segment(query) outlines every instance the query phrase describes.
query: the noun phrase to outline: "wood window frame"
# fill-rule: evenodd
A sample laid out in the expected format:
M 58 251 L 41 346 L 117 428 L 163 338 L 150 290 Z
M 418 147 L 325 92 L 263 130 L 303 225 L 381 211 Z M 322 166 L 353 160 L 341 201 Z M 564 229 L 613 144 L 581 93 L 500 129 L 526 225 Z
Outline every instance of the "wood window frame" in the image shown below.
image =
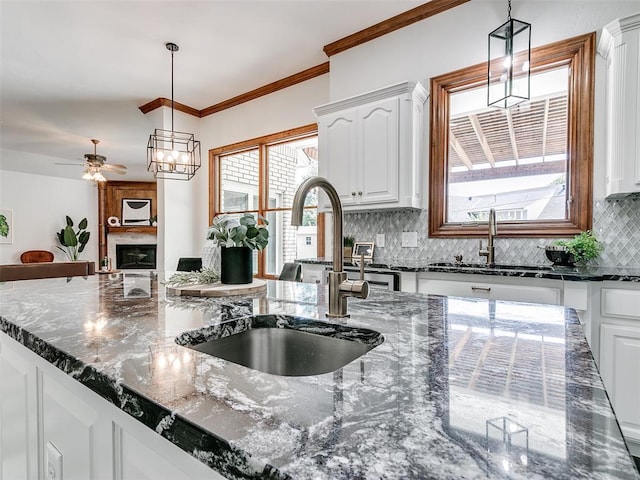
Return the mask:
M 258 210 L 246 210 L 250 213 L 264 214 L 266 210 L 273 211 L 286 211 L 292 209 L 287 207 L 272 209 L 268 209 L 264 202 L 268 188 L 268 166 L 267 149 L 278 144 L 291 142 L 301 138 L 313 136 L 318 134 L 318 125 L 314 123 L 300 127 L 216 148 L 209 150 L 209 225 L 217 215 L 230 212 L 221 212 L 220 163 L 221 157 L 246 151 L 255 150 L 259 151 Z M 324 257 L 325 231 L 325 214 L 319 212 L 317 221 L 318 241 L 317 257 Z M 276 275 L 265 274 L 266 268 L 265 256 L 261 250 L 258 254 L 258 270 L 257 277 L 276 279 Z
M 567 220 L 511 221 L 500 221 L 498 235 L 505 237 L 567 237 L 592 228 L 593 192 L 593 126 L 595 63 L 595 32 L 531 49 L 531 74 L 565 66 L 569 68 L 567 151 L 568 159 L 567 168 L 568 216 Z M 429 216 L 428 227 L 429 237 L 444 238 L 466 237 L 471 238 L 487 236 L 483 223 L 473 225 L 458 223 L 446 222 L 447 172 L 446 168 L 449 139 L 449 94 L 487 85 L 487 62 L 442 75 L 431 79 L 431 96 L 430 133 L 431 143 L 429 167 Z

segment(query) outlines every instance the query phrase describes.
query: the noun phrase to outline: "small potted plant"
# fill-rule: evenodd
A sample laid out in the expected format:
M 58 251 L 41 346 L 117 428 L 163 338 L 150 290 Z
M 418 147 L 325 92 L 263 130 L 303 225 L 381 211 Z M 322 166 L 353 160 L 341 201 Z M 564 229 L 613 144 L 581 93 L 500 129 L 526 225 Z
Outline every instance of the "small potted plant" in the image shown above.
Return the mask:
M 585 263 L 598 257 L 604 248 L 601 242 L 598 241 L 590 230 L 587 230 L 580 233 L 569 240 L 559 240 L 554 243 L 558 247 L 563 247 L 569 256 L 568 262 L 571 266 L 574 263 Z
M 66 216 L 66 226 L 56 234 L 59 245 L 56 247 L 64 253 L 70 261 L 77 261 L 81 252 L 82 252 L 87 244 L 90 237 L 90 232 L 86 231 L 88 223 L 86 218 L 84 218 L 79 222 L 77 231 L 73 231 L 74 223 L 70 216 Z
M 353 251 L 353 247 L 355 243 L 355 238 L 351 236 L 345 236 L 343 239 L 343 254 L 344 260 L 350 262 L 352 258 Z
M 229 284 L 245 284 L 253 282 L 253 250 L 261 250 L 265 248 L 269 241 L 268 221 L 261 216 L 246 213 L 237 219 L 225 215 L 220 215 L 214 219 L 207 235 L 207 240 L 213 240 L 216 245 L 220 247 L 221 263 L 220 274 L 222 283 Z

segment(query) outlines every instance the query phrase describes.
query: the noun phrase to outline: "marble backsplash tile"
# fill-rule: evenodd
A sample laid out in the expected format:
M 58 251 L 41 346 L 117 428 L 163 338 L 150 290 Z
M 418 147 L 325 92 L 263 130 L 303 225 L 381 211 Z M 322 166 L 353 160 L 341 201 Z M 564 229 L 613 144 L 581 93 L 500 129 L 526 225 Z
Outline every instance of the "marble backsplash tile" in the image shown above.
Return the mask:
M 463 255 L 463 262 L 485 262 L 484 257 L 478 256 L 479 239 L 432 239 L 427 237 L 427 226 L 428 214 L 427 210 L 388 210 L 351 213 L 345 213 L 345 234 L 355 237 L 356 241 L 375 241 L 376 234 L 385 233 L 385 248 L 376 246 L 374 257 L 375 262 L 391 262 L 395 260 L 454 261 L 454 255 Z M 598 199 L 594 201 L 593 220 L 593 230 L 597 237 L 605 246 L 603 253 L 592 264 L 604 266 L 640 267 L 640 196 L 615 200 Z M 537 238 L 533 239 L 502 238 L 498 237 L 495 242 L 496 262 L 514 264 L 540 264 L 549 263 L 544 252 L 537 246 L 550 244 L 554 239 Z M 401 247 L 401 233 L 407 231 L 418 231 L 418 248 Z

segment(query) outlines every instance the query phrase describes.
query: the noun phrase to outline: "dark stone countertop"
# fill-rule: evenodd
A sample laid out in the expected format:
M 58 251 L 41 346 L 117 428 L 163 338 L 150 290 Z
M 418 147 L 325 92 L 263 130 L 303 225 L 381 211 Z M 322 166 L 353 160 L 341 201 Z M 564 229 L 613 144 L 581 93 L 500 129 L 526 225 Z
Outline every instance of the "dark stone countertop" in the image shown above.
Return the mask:
M 578 266 L 573 267 L 559 266 L 548 264 L 525 265 L 497 264 L 491 267 L 481 263 L 430 262 L 409 260 L 396 260 L 392 261 L 366 264 L 366 271 L 428 272 L 470 274 L 509 277 L 541 278 L 570 281 L 613 281 L 640 282 L 640 268 L 620 267 Z M 305 258 L 294 260 L 299 263 L 332 266 L 332 260 L 325 258 Z M 358 268 L 358 263 L 345 262 L 345 268 Z
M 270 281 L 266 295 L 250 297 L 203 298 L 165 297 L 165 287 L 151 274 L 125 273 L 84 278 L 18 281 L 0 284 L 0 329 L 69 375 L 228 478 L 384 479 L 640 479 L 627 449 L 575 312 L 563 307 L 376 291 L 367 300 L 349 299 L 350 318 L 323 329 L 295 322 L 297 317 L 325 320 L 326 286 Z M 283 328 L 311 329 L 322 335 L 343 335 L 349 326 L 370 329 L 382 334 L 384 342 L 337 371 L 314 376 L 286 377 L 260 372 L 178 345 L 174 339 L 216 338 L 270 323 Z M 377 343 L 376 337 L 356 334 L 352 340 Z M 511 448 L 501 440 L 504 428 L 512 436 Z

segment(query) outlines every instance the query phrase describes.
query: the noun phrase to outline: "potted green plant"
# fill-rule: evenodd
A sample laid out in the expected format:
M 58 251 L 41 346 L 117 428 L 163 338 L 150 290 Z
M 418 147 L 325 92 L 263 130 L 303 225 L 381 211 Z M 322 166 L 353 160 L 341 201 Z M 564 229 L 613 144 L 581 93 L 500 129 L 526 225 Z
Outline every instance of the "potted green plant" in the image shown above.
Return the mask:
M 215 217 L 206 237 L 220 247 L 221 264 L 220 273 L 222 283 L 229 284 L 244 284 L 253 282 L 253 250 L 262 250 L 267 246 L 269 238 L 268 221 L 260 215 L 255 216 L 246 212 L 239 218 L 233 218 L 226 215 Z
M 351 261 L 352 256 L 353 252 L 353 247 L 355 243 L 355 238 L 351 236 L 345 236 L 343 239 L 343 256 L 346 262 L 347 261 Z
M 66 216 L 66 226 L 59 231 L 56 235 L 60 245 L 56 247 L 64 253 L 70 261 L 77 261 L 80 253 L 84 251 L 90 237 L 90 233 L 87 229 L 88 223 L 86 218 L 84 218 L 79 222 L 77 231 L 74 231 L 74 221 L 68 216 Z
M 555 242 L 555 246 L 564 247 L 569 255 L 569 261 L 572 263 L 585 263 L 598 257 L 604 248 L 603 244 L 599 242 L 590 230 L 579 233 L 570 240 L 559 240 Z

